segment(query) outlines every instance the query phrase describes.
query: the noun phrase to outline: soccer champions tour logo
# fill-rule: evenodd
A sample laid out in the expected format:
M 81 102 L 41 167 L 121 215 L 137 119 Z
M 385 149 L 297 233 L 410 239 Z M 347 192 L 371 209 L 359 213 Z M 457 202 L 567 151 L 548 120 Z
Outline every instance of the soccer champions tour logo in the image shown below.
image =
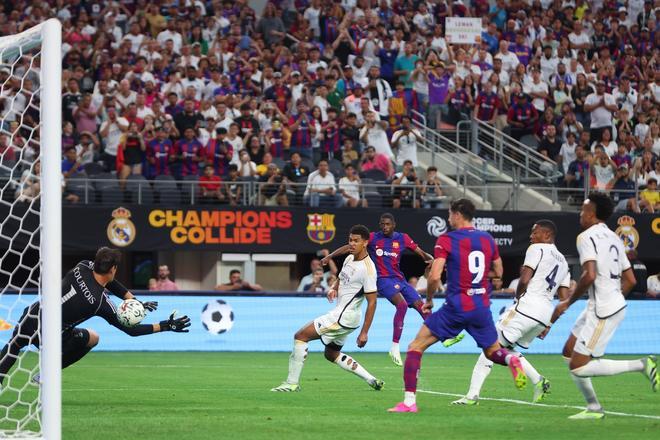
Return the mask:
M 248 211 L 208 211 L 186 210 L 152 210 L 148 216 L 149 225 L 155 228 L 170 228 L 170 239 L 175 244 L 250 244 L 267 245 L 272 244 L 272 229 L 290 229 L 293 224 L 292 213 L 285 211 L 270 211 L 266 212 Z

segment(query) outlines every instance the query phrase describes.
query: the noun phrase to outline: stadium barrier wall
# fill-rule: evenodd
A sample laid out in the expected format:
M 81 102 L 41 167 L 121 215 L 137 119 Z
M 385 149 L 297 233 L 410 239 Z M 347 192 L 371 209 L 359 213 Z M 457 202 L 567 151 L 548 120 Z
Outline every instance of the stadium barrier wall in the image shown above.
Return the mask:
M 80 326 L 86 328 L 92 328 L 100 334 L 100 342 L 95 350 L 104 351 L 291 351 L 294 332 L 318 316 L 324 314 L 332 307 L 324 297 L 269 296 L 155 296 L 139 295 L 140 300 L 159 300 L 159 310 L 147 315 L 145 323 L 157 322 L 167 318 L 173 309 L 192 318 L 192 325 L 189 333 L 166 333 L 136 337 L 131 337 L 112 327 L 100 318 L 95 317 Z M 660 353 L 660 301 L 641 300 L 628 302 L 625 319 L 608 346 L 607 354 Z M 537 353 L 559 354 L 579 313 L 585 308 L 586 301 L 580 300 L 555 324 L 545 340 L 536 340 L 528 352 Z M 370 331 L 368 345 L 361 351 L 378 352 L 388 352 L 391 343 L 393 308 L 386 300 L 379 298 L 376 315 Z M 225 301 L 232 309 L 234 315 L 233 328 L 221 334 L 211 334 L 204 329 L 201 319 L 201 313 L 204 306 L 218 300 Z M 422 322 L 417 312 L 410 309 L 406 317 L 404 332 L 401 342 L 403 350 L 414 337 Z M 464 341 L 448 349 L 436 344 L 429 351 L 440 353 L 479 353 L 478 347 L 468 335 Z M 1 317 L 14 325 L 32 296 L 23 298 L 27 303 L 10 310 L 10 316 Z M 511 300 L 493 299 L 491 309 L 496 320 L 503 309 L 512 304 Z M 355 342 L 358 335 L 357 331 L 348 336 L 346 351 L 359 351 Z M 10 306 L 16 298 L 12 295 L 3 295 L 0 299 L 0 304 Z M 322 351 L 323 345 L 318 341 L 310 345 L 311 351 Z M 11 330 L 0 332 L 3 345 L 11 334 Z M 436 298 L 436 310 L 442 303 L 442 299 Z M 112 297 L 114 303 L 119 303 L 119 299 Z
M 314 253 L 322 247 L 333 248 L 345 244 L 351 225 L 362 223 L 372 229 L 377 228 L 378 218 L 386 209 L 330 209 L 301 207 L 279 208 L 260 207 L 250 208 L 195 207 L 163 208 L 138 205 L 125 205 L 110 207 L 68 206 L 63 209 L 63 245 L 65 251 L 94 251 L 101 245 L 114 246 L 128 251 L 189 250 L 248 253 Z M 476 227 L 493 235 L 503 256 L 522 257 L 528 246 L 531 227 L 540 218 L 552 219 L 561 228 L 556 240 L 559 250 L 568 256 L 577 256 L 575 240 L 580 231 L 577 213 L 554 213 L 499 211 L 480 211 L 474 222 Z M 657 260 L 660 241 L 660 217 L 649 214 L 623 215 L 616 213 L 608 224 L 622 239 L 628 248 L 636 248 L 641 260 Z M 408 233 L 427 251 L 432 249 L 438 236 L 448 231 L 446 210 L 410 210 L 396 210 L 397 229 Z M 9 224 L 0 227 L 1 235 L 13 237 Z M 0 219 L 7 215 L 0 204 Z

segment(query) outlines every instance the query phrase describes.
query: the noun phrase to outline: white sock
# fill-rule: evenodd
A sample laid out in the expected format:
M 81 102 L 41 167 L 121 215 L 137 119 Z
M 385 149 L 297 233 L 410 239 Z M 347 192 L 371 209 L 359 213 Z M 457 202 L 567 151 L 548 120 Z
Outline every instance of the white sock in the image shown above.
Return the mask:
M 395 353 L 400 353 L 399 343 L 397 342 L 393 342 L 391 347 L 390 352 Z
M 416 404 L 416 394 L 417 393 L 405 391 L 407 392 L 404 392 L 404 404 L 407 406 L 411 406 L 415 404 Z
M 587 403 L 587 409 L 592 411 L 601 410 L 602 408 L 597 398 L 590 378 L 579 377 L 570 372 L 570 376 L 580 391 L 583 395 Z M 565 358 L 564 356 L 564 360 L 567 365 L 570 363 L 570 358 Z
M 299 382 L 304 362 L 307 356 L 308 352 L 308 346 L 307 342 L 296 340 L 294 342 L 294 347 L 289 359 L 289 370 L 287 380 L 286 382 L 290 384 L 299 384 Z
M 470 399 L 476 399 L 480 394 L 481 389 L 486 379 L 492 370 L 493 362 L 488 359 L 482 351 L 473 369 L 469 390 L 466 396 Z
M 345 370 L 353 373 L 360 377 L 364 380 L 369 383 L 377 379 L 373 376 L 363 367 L 350 356 L 343 353 L 341 353 L 334 362 L 340 367 Z
M 631 372 L 640 372 L 644 371 L 645 365 L 643 359 L 630 360 L 592 359 L 588 364 L 571 371 L 572 373 L 579 377 L 608 376 Z
M 533 366 L 526 358 L 521 355 L 519 359 L 523 367 L 525 373 L 532 383 L 535 385 L 541 381 L 541 376 L 538 372 Z

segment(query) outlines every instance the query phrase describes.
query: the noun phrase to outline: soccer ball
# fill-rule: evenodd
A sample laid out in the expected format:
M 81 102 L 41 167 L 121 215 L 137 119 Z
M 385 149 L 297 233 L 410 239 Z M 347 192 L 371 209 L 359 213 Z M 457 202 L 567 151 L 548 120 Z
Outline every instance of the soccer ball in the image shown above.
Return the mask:
M 212 300 L 202 308 L 201 318 L 204 328 L 210 333 L 215 334 L 221 334 L 227 332 L 232 328 L 234 320 L 234 314 L 230 305 L 223 300 Z
M 139 324 L 146 316 L 146 312 L 142 304 L 137 300 L 133 299 L 129 299 L 122 302 L 117 309 L 117 318 L 122 325 L 126 327 L 133 327 Z

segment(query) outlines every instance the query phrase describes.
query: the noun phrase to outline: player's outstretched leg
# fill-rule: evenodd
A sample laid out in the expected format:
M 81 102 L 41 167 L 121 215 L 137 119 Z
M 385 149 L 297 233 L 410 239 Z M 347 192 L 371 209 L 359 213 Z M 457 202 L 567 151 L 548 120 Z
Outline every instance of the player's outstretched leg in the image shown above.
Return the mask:
M 521 391 L 527 385 L 527 377 L 523 367 L 518 357 L 515 353 L 510 352 L 499 344 L 499 342 L 497 342 L 483 351 L 486 357 L 495 363 L 506 366 L 508 366 L 511 371 L 514 381 L 515 386 Z
M 388 412 L 393 412 L 397 413 L 410 412 L 414 413 L 418 412 L 416 401 L 416 392 L 418 376 L 421 366 L 421 359 L 424 352 L 427 348 L 437 342 L 439 339 L 431 333 L 430 329 L 423 324 L 415 339 L 409 345 L 404 367 L 404 383 L 405 387 L 404 400 L 388 410 Z
M 395 308 L 395 313 L 393 319 L 393 330 L 392 345 L 389 351 L 389 355 L 393 363 L 398 366 L 402 366 L 403 365 L 401 357 L 399 344 L 404 325 L 404 319 L 408 309 L 408 305 L 400 293 L 393 297 L 391 301 Z
M 360 364 L 347 354 L 341 352 L 341 347 L 331 343 L 326 346 L 324 354 L 327 360 L 336 364 L 341 368 L 354 374 L 366 381 L 372 388 L 378 391 L 384 387 L 384 381 L 377 379 L 372 375 Z
M 590 378 L 578 377 L 571 372 L 570 374 L 571 378 L 580 392 L 581 392 L 587 403 L 587 408 L 581 412 L 569 417 L 569 419 L 602 419 L 604 416 L 603 408 L 598 400 Z M 568 339 L 563 349 L 563 358 L 568 367 L 570 365 L 574 346 L 577 339 L 572 333 Z
M 291 354 L 289 358 L 289 362 L 288 375 L 286 381 L 276 387 L 270 390 L 274 392 L 296 392 L 301 390 L 299 384 L 303 366 L 308 354 L 308 342 L 318 338 L 313 322 L 300 329 L 294 336 L 294 346 Z
M 39 303 L 36 303 L 25 309 L 14 330 L 11 338 L 4 347 L 0 353 L 0 389 L 7 374 L 18 359 L 21 350 L 25 347 L 31 344 L 39 347 L 38 326 Z
M 465 406 L 477 405 L 481 389 L 486 379 L 492 370 L 493 362 L 486 357 L 484 353 L 481 353 L 473 369 L 469 390 L 465 396 L 452 402 L 453 405 L 467 405 Z

